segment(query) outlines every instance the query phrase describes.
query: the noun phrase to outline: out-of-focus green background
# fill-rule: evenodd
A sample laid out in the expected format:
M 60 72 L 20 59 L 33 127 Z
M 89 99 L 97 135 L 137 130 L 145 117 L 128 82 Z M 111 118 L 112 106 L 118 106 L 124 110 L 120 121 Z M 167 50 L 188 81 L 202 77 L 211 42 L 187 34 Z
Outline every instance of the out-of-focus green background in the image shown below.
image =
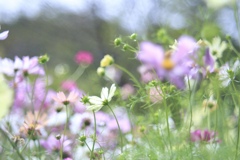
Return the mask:
M 94 62 L 87 70 L 78 82 L 80 88 L 87 90 L 94 88 L 99 88 L 104 82 L 97 77 L 96 70 L 102 57 L 106 54 L 112 55 L 117 63 L 124 66 L 138 76 L 136 68 L 139 64 L 130 58 L 136 57 L 133 53 L 123 52 L 120 48 L 116 48 L 113 43 L 114 39 L 119 36 L 126 38 L 132 33 L 138 33 L 138 40 L 153 40 L 154 42 L 161 43 L 161 35 L 157 34 L 159 29 L 164 28 L 173 39 L 177 39 L 182 34 L 188 34 L 193 36 L 198 39 L 203 38 L 210 40 L 216 36 L 221 36 L 224 40 L 225 35 L 231 35 L 236 45 L 238 44 L 237 24 L 235 20 L 236 14 L 240 14 L 235 9 L 240 6 L 239 0 L 225 0 L 221 1 L 215 0 L 121 0 L 35 0 L 31 1 L 27 0 L 0 0 L 0 19 L 1 31 L 8 30 L 10 31 L 8 38 L 0 43 L 0 56 L 12 58 L 16 55 L 20 57 L 28 55 L 31 56 L 38 56 L 47 53 L 51 59 L 48 65 L 49 72 L 55 74 L 58 78 L 55 84 L 60 84 L 61 81 L 67 79 L 67 75 L 73 73 L 77 66 L 74 62 L 74 56 L 78 51 L 83 50 L 90 51 L 94 56 Z M 126 83 L 128 80 L 127 76 L 121 79 L 120 83 Z M 60 70 L 65 72 L 58 73 Z

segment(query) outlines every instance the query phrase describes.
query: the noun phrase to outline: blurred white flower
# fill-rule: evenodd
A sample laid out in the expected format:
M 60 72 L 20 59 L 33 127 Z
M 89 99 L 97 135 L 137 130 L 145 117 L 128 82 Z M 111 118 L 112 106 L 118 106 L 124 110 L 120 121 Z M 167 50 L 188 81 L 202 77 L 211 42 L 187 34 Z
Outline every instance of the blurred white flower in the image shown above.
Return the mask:
M 213 38 L 212 42 L 205 41 L 205 42 L 209 47 L 210 53 L 213 57 L 214 60 L 218 59 L 222 57 L 223 51 L 227 49 L 227 43 L 225 41 L 221 41 L 221 38 L 220 37 L 217 37 Z
M 87 106 L 87 110 L 91 111 L 95 111 L 95 112 L 100 110 L 101 108 L 109 103 L 114 95 L 114 94 L 116 90 L 116 88 L 115 84 L 112 84 L 111 89 L 110 87 L 110 91 L 107 87 L 102 88 L 101 95 L 101 97 L 94 96 L 90 96 L 88 97 L 89 99 L 90 104 L 91 105 Z
M 228 64 L 226 64 L 220 68 L 219 75 L 219 79 L 222 83 L 222 86 L 225 87 L 226 87 L 230 84 L 231 80 L 233 80 L 235 77 L 236 73 L 239 69 L 240 61 L 238 60 L 237 59 L 233 65 L 234 66 L 230 68 Z
M 205 0 L 206 3 L 209 8 L 215 9 L 219 9 L 227 5 L 231 5 L 236 1 L 232 0 Z

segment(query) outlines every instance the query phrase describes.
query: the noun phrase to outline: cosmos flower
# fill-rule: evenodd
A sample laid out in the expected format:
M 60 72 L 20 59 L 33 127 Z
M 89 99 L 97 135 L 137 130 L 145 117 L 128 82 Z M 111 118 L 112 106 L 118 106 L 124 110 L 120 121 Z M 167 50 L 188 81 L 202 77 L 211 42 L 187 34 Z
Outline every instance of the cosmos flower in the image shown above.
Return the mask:
M 78 93 L 77 93 L 75 91 L 71 91 L 67 98 L 63 92 L 58 92 L 57 95 L 52 97 L 55 101 L 61 104 L 68 105 L 69 103 L 73 103 L 77 101 L 78 97 Z
M 224 51 L 225 50 L 227 49 L 227 43 L 225 41 L 221 41 L 221 38 L 219 37 L 214 37 L 212 41 L 212 43 L 207 41 L 205 41 L 207 45 L 208 45 L 210 50 L 210 54 L 213 56 L 214 60 L 221 58 Z
M 178 39 L 175 49 L 176 50 L 172 50 L 165 52 L 161 46 L 154 44 L 150 42 L 142 42 L 140 45 L 140 50 L 138 53 L 137 58 L 142 62 L 147 65 L 150 65 L 156 72 L 160 80 L 164 81 L 166 80 L 175 85 L 180 89 L 181 89 L 185 88 L 184 77 L 189 74 L 189 70 L 190 70 L 188 65 L 193 59 L 195 55 L 194 54 L 198 46 L 194 39 L 190 37 L 186 36 L 183 36 Z
M 213 131 L 205 130 L 204 131 L 200 130 L 196 130 L 192 132 L 191 133 L 191 141 L 194 142 L 220 142 L 220 140 L 216 137 L 217 133 Z
M 30 110 L 29 112 L 27 112 L 24 122 L 23 126 L 20 128 L 20 132 L 27 136 L 27 135 L 34 139 L 37 137 L 35 136 L 41 135 L 40 129 L 44 127 L 47 123 L 47 116 L 48 115 L 44 114 L 39 115 L 39 112 L 34 112 L 33 114 Z
M 224 87 L 227 87 L 230 83 L 235 78 L 236 74 L 239 70 L 240 61 L 238 60 L 236 60 L 231 68 L 228 63 L 221 67 L 219 71 L 219 79 L 222 83 L 223 88 Z
M 95 112 L 100 110 L 101 108 L 109 103 L 114 95 L 115 91 L 116 91 L 116 87 L 113 83 L 109 91 L 108 87 L 107 89 L 106 87 L 102 88 L 101 95 L 101 97 L 94 96 L 90 96 L 88 97 L 89 99 L 90 104 L 91 105 L 87 106 L 87 110 L 91 111 L 95 111 Z

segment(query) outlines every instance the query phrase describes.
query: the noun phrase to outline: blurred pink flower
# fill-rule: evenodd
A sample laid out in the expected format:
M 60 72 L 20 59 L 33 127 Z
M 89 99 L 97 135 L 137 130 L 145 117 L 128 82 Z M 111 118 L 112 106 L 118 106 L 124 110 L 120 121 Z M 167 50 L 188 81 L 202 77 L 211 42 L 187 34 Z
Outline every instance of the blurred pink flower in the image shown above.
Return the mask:
M 78 64 L 89 65 L 93 63 L 93 57 L 91 53 L 87 51 L 79 51 L 75 56 L 75 62 Z
M 196 130 L 193 132 L 191 132 L 191 141 L 194 142 L 220 142 L 220 140 L 216 137 L 217 133 L 213 131 L 205 130 L 204 131 L 200 130 Z
M 77 85 L 75 81 L 69 80 L 65 80 L 67 81 L 63 81 L 61 85 L 61 87 L 63 90 L 70 91 L 77 89 Z
M 65 105 L 68 105 L 70 103 L 76 102 L 78 98 L 78 93 L 77 93 L 73 91 L 72 92 L 71 91 L 69 95 L 67 98 L 63 92 L 58 92 L 57 95 L 52 97 L 56 102 L 61 103 Z

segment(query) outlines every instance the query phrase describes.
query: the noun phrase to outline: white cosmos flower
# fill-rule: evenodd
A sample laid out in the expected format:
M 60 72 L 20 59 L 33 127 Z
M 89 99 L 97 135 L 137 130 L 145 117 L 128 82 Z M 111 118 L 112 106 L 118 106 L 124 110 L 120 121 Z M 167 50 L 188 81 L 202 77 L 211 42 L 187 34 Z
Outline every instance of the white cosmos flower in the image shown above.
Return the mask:
M 109 103 L 114 95 L 114 94 L 116 90 L 116 88 L 115 84 L 112 84 L 111 88 L 110 86 L 110 90 L 106 87 L 102 88 L 101 95 L 101 97 L 94 96 L 90 96 L 88 97 L 89 99 L 90 104 L 91 105 L 87 106 L 87 110 L 91 111 L 95 111 L 95 112 L 100 110 L 101 108 Z
M 214 37 L 212 41 L 212 43 L 207 41 L 205 41 L 209 47 L 211 55 L 213 56 L 214 60 L 221 58 L 223 53 L 227 48 L 227 43 L 225 41 L 221 41 L 221 38 L 219 37 Z
M 236 74 L 239 70 L 240 68 L 239 69 L 240 61 L 238 60 L 236 60 L 231 68 L 228 64 L 226 64 L 220 68 L 219 74 L 219 78 L 222 83 L 223 88 L 224 87 L 226 87 L 230 84 L 231 80 L 233 80 L 235 78 Z

